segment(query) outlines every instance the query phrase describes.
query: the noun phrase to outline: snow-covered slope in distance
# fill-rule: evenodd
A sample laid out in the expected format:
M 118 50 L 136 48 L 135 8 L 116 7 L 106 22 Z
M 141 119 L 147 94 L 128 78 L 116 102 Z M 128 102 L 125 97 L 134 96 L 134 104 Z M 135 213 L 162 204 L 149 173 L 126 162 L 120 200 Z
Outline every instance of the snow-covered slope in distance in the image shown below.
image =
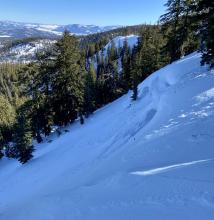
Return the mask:
M 36 53 L 42 50 L 46 50 L 44 49 L 50 47 L 55 43 L 56 43 L 56 40 L 45 39 L 42 39 L 38 40 L 34 40 L 27 42 L 20 43 L 6 50 L 4 50 L 0 51 L 0 63 L 28 63 L 35 60 L 36 56 Z M 0 47 L 1 49 L 1 45 Z
M 214 216 L 214 89 L 214 72 L 200 66 L 200 54 L 194 53 L 154 73 L 139 86 L 139 99 L 135 102 L 131 101 L 131 92 L 94 113 L 82 126 L 77 122 L 67 128 L 71 132 L 65 132 L 60 137 L 50 136 L 45 143 L 38 145 L 33 160 L 23 166 L 12 160 L 4 159 L 0 161 L 0 220 L 12 220 L 56 220 L 60 219 L 69 220 L 92 220 L 96 219 L 111 220 L 155 220 L 159 219 L 170 220 L 192 219 L 197 220 L 211 220 Z
M 128 35 L 126 36 L 118 36 L 112 39 L 109 43 L 105 45 L 105 47 L 96 54 L 90 60 L 90 62 L 94 64 L 95 69 L 97 69 L 97 55 L 102 56 L 105 58 L 106 58 L 107 54 L 109 48 L 112 48 L 113 43 L 118 51 L 123 48 L 125 41 L 127 41 L 128 45 L 131 50 L 136 46 L 138 42 L 139 36 L 135 35 Z M 118 61 L 117 59 L 118 67 L 118 72 L 121 72 L 122 70 L 121 57 L 119 57 Z
M 117 49 L 118 48 L 122 48 L 124 44 L 124 43 L 126 40 L 130 48 L 132 48 L 137 44 L 139 36 L 135 35 L 129 35 L 127 36 L 120 36 L 116 37 L 105 46 L 105 50 L 106 50 L 114 43 Z
M 117 49 L 119 49 L 123 47 L 126 40 L 131 50 L 136 44 L 137 46 L 139 36 L 135 35 L 128 35 L 126 36 L 118 36 L 114 38 L 104 47 L 102 51 L 99 52 L 100 54 L 103 53 L 104 57 L 106 56 L 108 48 L 112 48 L 110 47 L 114 44 Z

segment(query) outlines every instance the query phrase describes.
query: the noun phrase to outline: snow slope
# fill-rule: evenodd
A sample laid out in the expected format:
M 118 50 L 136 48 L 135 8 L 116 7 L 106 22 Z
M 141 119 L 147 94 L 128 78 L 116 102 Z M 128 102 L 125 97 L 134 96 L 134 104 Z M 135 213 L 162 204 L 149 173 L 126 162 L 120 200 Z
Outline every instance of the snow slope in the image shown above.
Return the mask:
M 209 220 L 214 219 L 214 97 L 214 72 L 200 66 L 200 54 L 193 53 L 153 74 L 139 86 L 139 98 L 135 103 L 130 100 L 131 92 L 112 103 L 99 110 L 81 126 L 78 122 L 67 128 L 70 132 L 64 132 L 62 136 L 58 138 L 54 134 L 47 139 L 45 143 L 36 146 L 37 150 L 34 159 L 25 165 L 20 165 L 16 161 L 4 159 L 0 162 L 0 220 L 6 220 L 10 219 L 17 220 L 74 220 L 140 220 L 144 219 L 149 220 L 184 220 L 189 219 L 200 220 L 204 219 Z

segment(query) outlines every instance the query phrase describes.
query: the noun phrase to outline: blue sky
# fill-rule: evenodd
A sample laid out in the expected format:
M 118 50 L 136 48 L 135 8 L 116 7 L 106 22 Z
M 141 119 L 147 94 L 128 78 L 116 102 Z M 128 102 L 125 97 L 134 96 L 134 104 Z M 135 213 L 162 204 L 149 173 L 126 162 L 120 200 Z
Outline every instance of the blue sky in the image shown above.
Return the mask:
M 163 13 L 165 9 L 163 5 L 167 0 L 0 0 L 0 20 L 9 20 L 27 22 L 32 22 L 56 24 L 69 24 L 73 23 L 84 24 L 107 25 L 129 25 L 145 23 L 154 23 L 158 20 L 159 16 Z

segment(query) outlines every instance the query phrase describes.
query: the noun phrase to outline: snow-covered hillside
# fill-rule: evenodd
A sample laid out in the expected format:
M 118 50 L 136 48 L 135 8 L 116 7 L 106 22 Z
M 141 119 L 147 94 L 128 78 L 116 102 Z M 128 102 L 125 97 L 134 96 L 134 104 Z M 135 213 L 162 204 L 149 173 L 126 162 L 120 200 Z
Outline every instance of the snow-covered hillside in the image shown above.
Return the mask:
M 56 40 L 43 39 L 41 40 L 36 40 L 24 43 L 20 43 L 15 46 L 13 46 L 9 49 L 0 51 L 0 63 L 6 63 L 4 62 L 15 63 L 28 63 L 34 60 L 37 52 L 38 52 L 45 49 L 45 48 L 49 47 L 55 43 L 56 43 Z M 1 49 L 1 45 L 0 47 Z
M 135 35 L 129 35 L 125 36 L 119 36 L 114 38 L 104 47 L 102 51 L 99 52 L 100 54 L 103 53 L 104 57 L 107 55 L 108 48 L 111 48 L 113 44 L 114 44 L 117 49 L 119 49 L 123 47 L 126 40 L 128 44 L 128 46 L 131 48 L 129 49 L 133 49 L 134 46 L 137 45 L 139 36 Z
M 7 220 L 56 220 L 60 219 L 69 220 L 93 220 L 97 219 L 106 220 L 163 220 L 184 220 L 189 219 L 200 220 L 204 219 L 209 220 L 214 219 L 214 100 L 214 72 L 200 66 L 200 54 L 194 53 L 158 71 L 152 75 L 139 86 L 139 99 L 135 102 L 131 101 L 131 92 L 96 112 L 81 126 L 78 122 L 65 129 L 69 130 L 60 137 L 50 136 L 45 143 L 36 146 L 37 149 L 33 160 L 23 166 L 14 160 L 3 159 L 0 163 L 0 220 Z
M 115 47 L 118 48 L 118 49 L 123 47 L 125 41 L 127 41 L 128 44 L 131 49 L 138 43 L 138 40 L 139 36 L 135 35 L 128 35 L 126 36 L 120 36 L 116 37 L 111 41 L 104 47 L 104 51 L 107 51 L 109 47 L 110 48 L 114 43 L 115 45 Z
M 109 43 L 105 45 L 105 47 L 96 54 L 94 54 L 96 55 L 89 60 L 94 64 L 95 70 L 97 67 L 97 59 L 98 61 L 97 55 L 102 56 L 105 58 L 106 58 L 108 50 L 109 49 L 114 45 L 118 51 L 123 48 L 125 41 L 127 41 L 128 45 L 131 50 L 136 46 L 138 42 L 139 36 L 135 35 L 129 35 L 125 36 L 118 36 L 112 39 Z M 118 72 L 121 72 L 122 70 L 121 57 L 117 60 L 118 66 Z

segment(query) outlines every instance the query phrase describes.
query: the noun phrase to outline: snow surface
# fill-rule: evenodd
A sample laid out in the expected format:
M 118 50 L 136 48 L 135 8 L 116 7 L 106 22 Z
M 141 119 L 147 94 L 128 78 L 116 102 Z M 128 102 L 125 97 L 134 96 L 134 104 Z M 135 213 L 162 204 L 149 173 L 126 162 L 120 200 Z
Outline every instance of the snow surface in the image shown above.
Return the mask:
M 214 72 L 200 66 L 200 54 L 194 53 L 154 73 L 139 86 L 139 99 L 135 102 L 131 101 L 131 92 L 94 113 L 82 126 L 77 122 L 66 128 L 70 132 L 65 132 L 58 138 L 54 133 L 42 144 L 36 145 L 35 158 L 24 166 L 13 160 L 4 159 L 0 161 L 0 220 L 12 220 L 74 220 L 140 220 L 144 219 L 149 220 L 185 220 L 189 219 L 200 220 L 204 219 L 209 220 L 214 219 L 214 98 L 213 94 L 214 84 Z

